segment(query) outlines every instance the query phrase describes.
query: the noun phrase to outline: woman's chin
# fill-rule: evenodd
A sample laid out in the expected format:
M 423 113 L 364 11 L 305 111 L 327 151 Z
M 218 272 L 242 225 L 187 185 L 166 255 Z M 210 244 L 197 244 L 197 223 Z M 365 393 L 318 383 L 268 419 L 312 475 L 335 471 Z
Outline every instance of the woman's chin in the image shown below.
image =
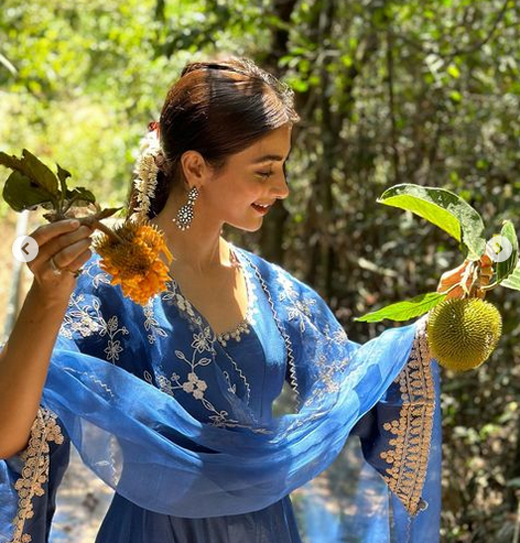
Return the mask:
M 260 220 L 252 221 L 251 220 L 242 222 L 229 222 L 226 224 L 233 227 L 246 232 L 254 232 L 258 231 L 261 227 L 263 223 L 262 217 L 260 217 Z

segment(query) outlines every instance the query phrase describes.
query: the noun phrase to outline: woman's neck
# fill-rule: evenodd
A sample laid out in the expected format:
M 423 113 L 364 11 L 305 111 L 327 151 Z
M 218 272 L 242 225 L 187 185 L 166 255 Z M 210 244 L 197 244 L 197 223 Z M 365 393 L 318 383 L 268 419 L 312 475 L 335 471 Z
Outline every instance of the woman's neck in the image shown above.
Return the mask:
M 176 206 L 170 198 L 161 212 L 150 221 L 165 233 L 167 244 L 173 256 L 171 269 L 180 268 L 190 270 L 196 273 L 208 273 L 224 266 L 227 267 L 231 265 L 231 257 L 229 245 L 221 236 L 222 225 L 216 224 L 211 227 L 211 222 L 203 217 L 196 217 L 189 229 L 182 231 L 174 224 L 172 220 L 181 204 Z

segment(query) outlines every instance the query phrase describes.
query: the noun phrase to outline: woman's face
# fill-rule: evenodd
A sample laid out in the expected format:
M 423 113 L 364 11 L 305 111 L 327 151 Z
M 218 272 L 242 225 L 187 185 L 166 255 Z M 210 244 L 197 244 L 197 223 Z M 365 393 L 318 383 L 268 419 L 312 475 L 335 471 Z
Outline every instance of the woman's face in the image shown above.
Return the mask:
M 285 178 L 284 165 L 291 148 L 291 136 L 292 126 L 288 124 L 272 131 L 244 150 L 229 157 L 225 166 L 213 174 L 204 185 L 202 193 L 205 206 L 223 222 L 246 231 L 256 231 L 261 227 L 264 217 L 276 200 L 286 198 L 289 193 Z

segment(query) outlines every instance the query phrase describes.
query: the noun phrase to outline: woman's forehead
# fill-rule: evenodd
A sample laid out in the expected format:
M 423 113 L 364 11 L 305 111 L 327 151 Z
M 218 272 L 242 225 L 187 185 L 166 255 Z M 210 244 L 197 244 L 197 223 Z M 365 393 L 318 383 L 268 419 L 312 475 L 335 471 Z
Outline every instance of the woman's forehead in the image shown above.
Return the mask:
M 261 138 L 239 153 L 240 157 L 252 163 L 258 163 L 270 161 L 281 161 L 285 160 L 290 151 L 291 145 L 291 132 L 292 126 L 285 125 L 271 131 Z

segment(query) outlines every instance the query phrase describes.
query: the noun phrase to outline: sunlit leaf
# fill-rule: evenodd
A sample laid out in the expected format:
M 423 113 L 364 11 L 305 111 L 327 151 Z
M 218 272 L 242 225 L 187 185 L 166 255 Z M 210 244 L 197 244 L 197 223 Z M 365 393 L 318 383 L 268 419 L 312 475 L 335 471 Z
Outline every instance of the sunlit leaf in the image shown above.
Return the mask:
M 468 258 L 477 259 L 485 253 L 486 241 L 483 235 L 484 231 L 484 223 L 479 213 L 465 201 L 454 193 L 445 189 L 419 186 L 414 184 L 399 184 L 388 189 L 376 200 L 380 203 L 410 211 L 442 229 L 458 241 L 464 244 L 468 249 Z
M 458 68 L 454 65 L 450 65 L 447 69 L 448 74 L 454 78 L 457 79 L 460 77 L 460 72 Z
M 15 156 L 10 156 L 0 151 L 0 164 L 19 172 L 33 183 L 55 196 L 59 195 L 58 180 L 56 176 L 47 166 L 31 153 L 27 149 L 23 149 L 21 160 Z
M 496 262 L 496 281 L 500 282 L 503 279 L 507 278 L 515 269 L 518 259 L 518 253 L 519 249 L 518 240 L 514 226 L 510 220 L 504 220 L 500 235 L 510 241 L 512 248 L 512 252 L 509 258 L 503 262 Z
M 409 300 L 404 301 L 389 305 L 379 310 L 363 315 L 362 317 L 354 318 L 354 321 L 367 322 L 379 322 L 385 319 L 397 321 L 405 321 L 422 315 L 443 301 L 447 295 L 435 292 L 419 295 Z
M 520 291 L 520 260 L 519 260 L 514 271 L 505 279 L 499 284 L 502 286 L 514 290 Z

